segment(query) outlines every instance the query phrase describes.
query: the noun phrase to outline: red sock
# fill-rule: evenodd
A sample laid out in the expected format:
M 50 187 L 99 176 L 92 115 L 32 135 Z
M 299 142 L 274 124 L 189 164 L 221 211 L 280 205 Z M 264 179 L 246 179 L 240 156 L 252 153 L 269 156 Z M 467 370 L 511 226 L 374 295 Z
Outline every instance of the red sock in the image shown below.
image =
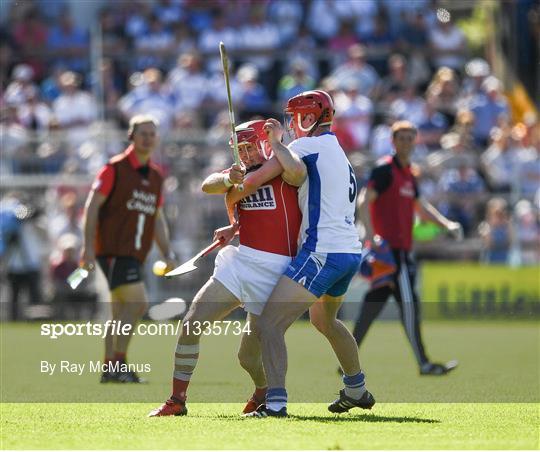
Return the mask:
M 173 378 L 173 382 L 172 389 L 173 387 L 172 397 L 179 400 L 183 402 L 186 400 L 186 393 L 189 383 L 189 381 L 182 380 L 175 378 Z
M 115 352 L 114 359 L 115 362 L 120 362 L 125 363 L 126 361 L 126 353 L 124 352 Z
M 114 358 L 112 357 L 105 357 L 104 359 L 104 363 L 106 364 L 110 364 L 114 363 Z
M 256 388 L 254 394 L 257 400 L 265 400 L 267 391 L 267 387 L 263 387 L 265 388 Z

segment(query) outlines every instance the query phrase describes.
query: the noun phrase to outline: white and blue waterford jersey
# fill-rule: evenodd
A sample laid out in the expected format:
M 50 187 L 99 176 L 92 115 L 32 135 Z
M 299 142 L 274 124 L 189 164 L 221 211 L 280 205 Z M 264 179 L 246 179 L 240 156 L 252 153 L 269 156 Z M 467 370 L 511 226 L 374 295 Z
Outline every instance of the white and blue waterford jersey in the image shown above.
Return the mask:
M 307 178 L 298 191 L 299 204 L 303 217 L 301 228 L 301 238 L 302 248 L 309 251 L 324 253 L 361 253 L 362 248 L 354 218 L 357 189 L 356 179 L 352 168 L 334 133 L 328 132 L 316 137 L 302 137 L 290 143 L 289 149 L 300 157 L 307 167 Z

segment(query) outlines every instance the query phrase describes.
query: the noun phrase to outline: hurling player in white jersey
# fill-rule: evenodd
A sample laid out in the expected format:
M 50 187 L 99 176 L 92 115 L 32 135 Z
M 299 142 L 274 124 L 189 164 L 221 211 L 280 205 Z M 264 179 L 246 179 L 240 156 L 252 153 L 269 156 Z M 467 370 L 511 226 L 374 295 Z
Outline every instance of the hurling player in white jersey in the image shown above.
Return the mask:
M 318 329 L 322 328 L 333 348 L 344 372 L 344 387 L 339 396 L 328 408 L 333 413 L 343 413 L 354 407 L 371 409 L 375 402 L 374 397 L 365 389 L 364 375 L 360 367 L 356 344 L 350 332 L 336 316 L 352 277 L 356 274 L 361 260 L 361 245 L 354 218 L 357 187 L 354 172 L 334 134 L 330 131 L 334 110 L 332 98 L 324 91 L 315 90 L 304 92 L 288 100 L 285 112 L 291 118 L 286 122 L 297 138 L 287 147 L 282 144 L 283 128 L 277 120 L 269 119 L 264 126 L 275 154 L 287 174 L 283 176 L 285 182 L 292 175 L 296 182 L 303 175 L 303 181 L 299 191 L 299 201 L 303 216 L 301 231 L 301 248 L 279 281 L 266 304 L 258 323 L 258 330 L 261 340 L 263 362 L 268 384 L 266 403 L 250 415 L 261 417 L 271 416 L 286 417 L 287 393 L 285 389 L 285 379 L 287 367 L 287 355 L 284 335 L 289 326 L 309 308 L 311 318 L 325 319 L 314 324 Z
M 256 327 L 257 318 L 277 281 L 296 253 L 301 214 L 298 207 L 296 189 L 302 181 L 294 182 L 294 175 L 288 175 L 275 160 L 270 159 L 272 150 L 267 144 L 266 134 L 263 130 L 264 120 L 257 120 L 239 125 L 236 130 L 242 166 L 234 165 L 227 171 L 215 173 L 205 179 L 202 188 L 206 194 L 225 194 L 234 184 L 245 183 L 245 194 L 252 190 L 262 189 L 260 180 L 268 181 L 263 193 L 255 196 L 268 203 L 271 192 L 273 208 L 255 209 L 246 206 L 247 202 L 239 206 L 239 221 L 215 231 L 215 238 L 223 240 L 223 247 L 216 258 L 214 273 L 196 295 L 186 316 L 177 343 L 171 396 L 166 402 L 149 413 L 149 417 L 178 416 L 187 414 L 186 402 L 188 387 L 199 357 L 199 345 L 202 332 L 196 325 L 223 319 L 228 314 L 242 304 L 248 313 L 248 321 L 252 328 Z M 254 411 L 265 400 L 266 382 L 260 354 L 258 336 L 244 331 L 238 355 L 241 365 L 250 375 L 256 388 L 252 397 L 244 409 L 244 413 Z M 226 246 L 238 231 L 240 235 L 240 246 Z M 287 177 L 288 184 L 284 183 L 281 177 Z M 249 173 L 244 180 L 246 169 Z

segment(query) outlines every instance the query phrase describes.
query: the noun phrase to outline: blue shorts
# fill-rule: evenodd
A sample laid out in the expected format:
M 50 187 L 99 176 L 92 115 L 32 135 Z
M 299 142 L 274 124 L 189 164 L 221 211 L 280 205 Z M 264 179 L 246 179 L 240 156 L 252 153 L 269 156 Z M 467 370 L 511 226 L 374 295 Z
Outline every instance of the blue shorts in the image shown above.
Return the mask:
M 292 261 L 287 268 L 284 275 L 304 286 L 310 292 L 318 298 L 325 294 L 335 297 L 345 295 L 351 280 L 358 270 L 361 260 L 361 254 L 343 253 L 321 253 L 309 251 L 302 248 L 298 254 Z

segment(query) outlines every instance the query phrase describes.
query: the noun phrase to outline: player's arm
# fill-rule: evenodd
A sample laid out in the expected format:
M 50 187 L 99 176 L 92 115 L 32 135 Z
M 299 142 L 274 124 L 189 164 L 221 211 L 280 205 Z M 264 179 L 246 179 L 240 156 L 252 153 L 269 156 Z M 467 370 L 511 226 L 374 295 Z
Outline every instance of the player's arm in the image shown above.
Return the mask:
M 424 197 L 419 197 L 416 201 L 415 209 L 418 214 L 423 220 L 432 222 L 444 228 L 458 240 L 463 239 L 463 230 L 460 223 L 451 221 L 443 215 L 430 203 Z
M 235 186 L 230 188 L 226 196 L 226 203 L 230 203 L 233 205 L 245 197 L 255 193 L 260 186 L 280 175 L 283 173 L 283 168 L 276 157 L 272 157 L 269 161 L 265 162 L 261 167 L 254 171 L 247 174 L 243 182 L 243 190 L 241 191 Z
M 270 118 L 265 124 L 265 130 L 267 134 L 274 153 L 283 168 L 282 178 L 286 182 L 291 185 L 299 187 L 305 180 L 307 176 L 307 168 L 303 161 L 295 154 L 290 151 L 282 142 L 283 132 L 283 128 L 277 120 Z
M 213 173 L 204 180 L 202 184 L 202 191 L 208 194 L 225 194 L 234 184 L 243 184 L 244 176 L 246 171 L 244 166 L 233 164 L 228 172 L 223 172 Z
M 357 202 L 358 212 L 358 217 L 364 227 L 365 231 L 364 241 L 368 241 L 367 240 L 371 241 L 374 235 L 369 206 L 370 203 L 375 201 L 378 195 L 377 191 L 373 187 L 363 187 L 359 194 Z
M 99 210 L 106 200 L 108 198 L 97 190 L 91 190 L 86 202 L 83 220 L 83 245 L 81 251 L 81 259 L 80 266 L 89 270 L 93 270 L 95 266 L 95 255 L 94 242 L 96 234 Z
M 169 230 L 164 213 L 162 207 L 159 207 L 156 214 L 154 233 L 154 239 L 162 255 L 166 261 L 169 268 L 174 268 L 175 264 L 175 256 L 171 249 L 170 244 L 170 237 Z

